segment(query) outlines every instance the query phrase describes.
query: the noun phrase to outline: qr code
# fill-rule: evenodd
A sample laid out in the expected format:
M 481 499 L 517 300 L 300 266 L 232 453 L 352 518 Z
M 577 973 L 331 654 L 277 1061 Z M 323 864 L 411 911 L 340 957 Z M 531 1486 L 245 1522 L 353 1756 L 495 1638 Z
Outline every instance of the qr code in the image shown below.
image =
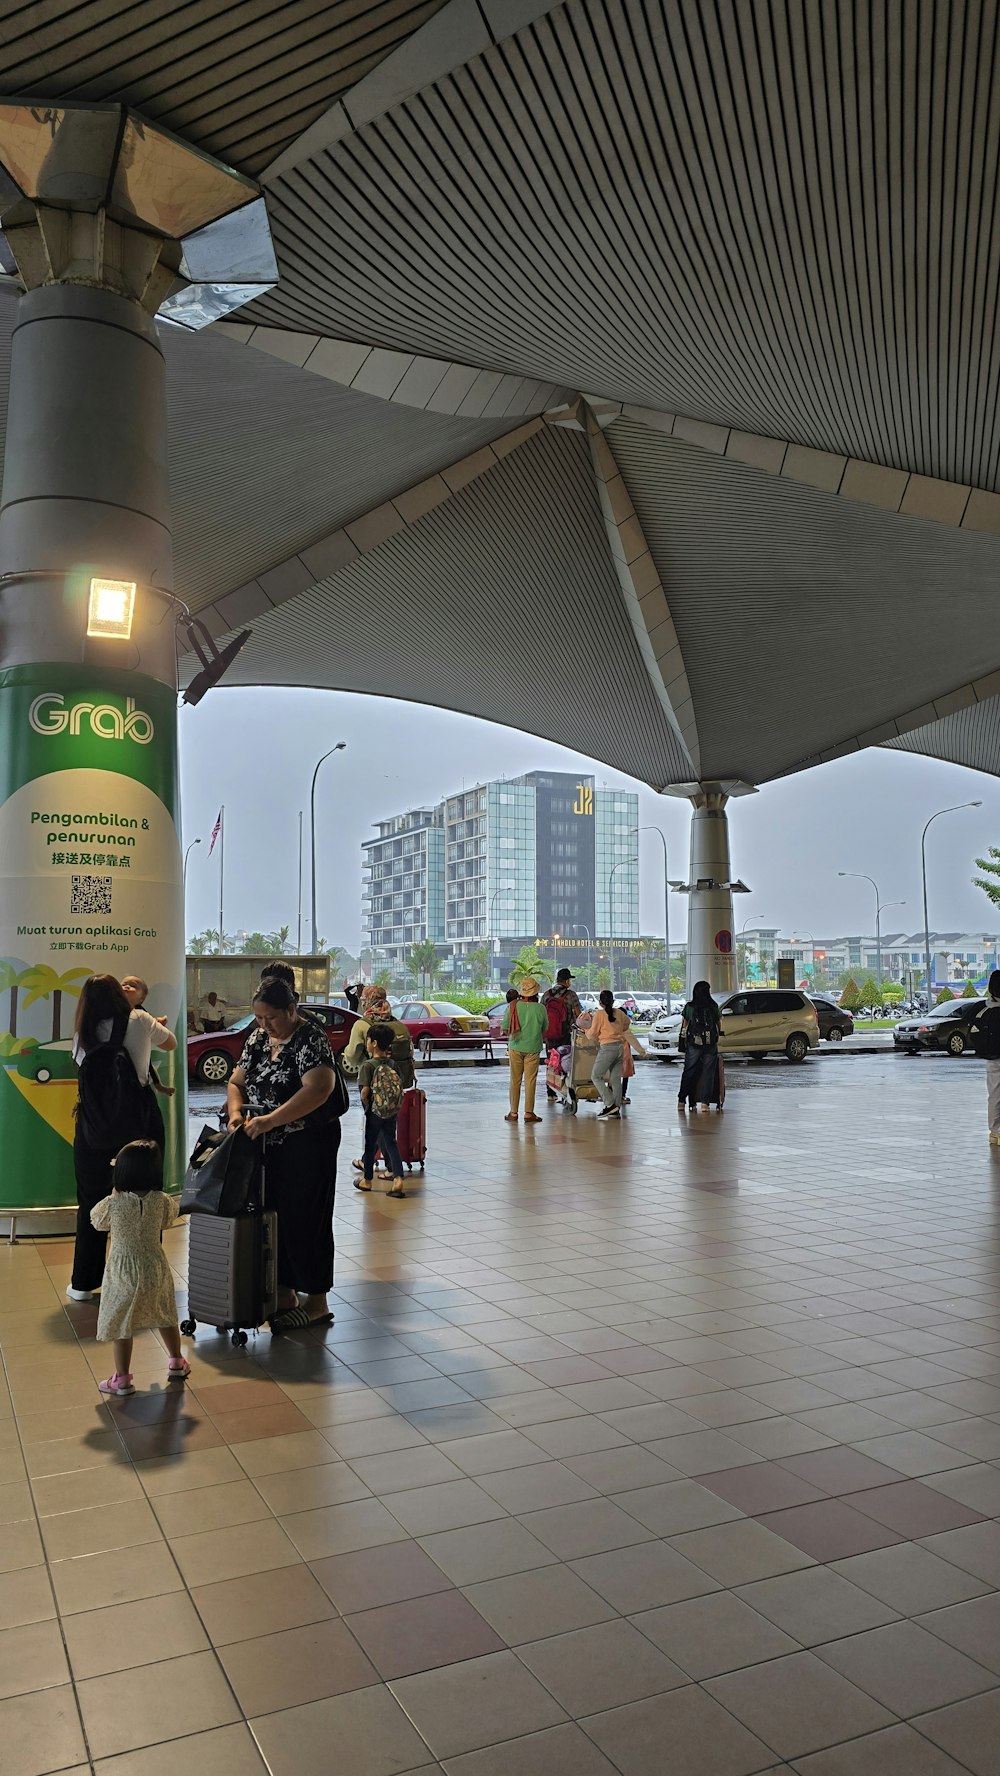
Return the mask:
M 71 876 L 71 915 L 110 915 L 112 911 L 112 878 L 104 876 L 78 875 Z

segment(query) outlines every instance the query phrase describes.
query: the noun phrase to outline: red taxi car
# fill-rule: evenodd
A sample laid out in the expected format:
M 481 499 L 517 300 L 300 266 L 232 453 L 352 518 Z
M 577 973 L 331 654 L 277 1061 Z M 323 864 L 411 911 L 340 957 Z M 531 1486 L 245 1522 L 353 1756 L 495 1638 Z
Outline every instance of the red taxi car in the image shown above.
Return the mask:
M 204 1085 L 225 1085 L 238 1063 L 249 1031 L 255 1026 L 256 1020 L 252 1014 L 238 1021 L 229 1030 L 194 1035 L 187 1038 L 187 1061 L 189 1082 Z M 346 1045 L 357 1014 L 336 1005 L 302 1004 L 301 1011 L 324 1021 L 331 1048 L 334 1053 L 340 1053 Z

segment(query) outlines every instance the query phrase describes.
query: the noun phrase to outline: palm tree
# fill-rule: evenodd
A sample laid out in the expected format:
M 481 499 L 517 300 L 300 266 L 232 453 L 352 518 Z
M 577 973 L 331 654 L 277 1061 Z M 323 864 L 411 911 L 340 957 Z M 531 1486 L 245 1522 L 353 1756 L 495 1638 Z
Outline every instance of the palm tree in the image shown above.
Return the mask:
M 25 982 L 27 971 L 19 973 L 8 961 L 0 961 L 0 992 L 9 991 L 10 996 L 8 1025 L 10 1036 L 16 1037 L 17 1031 L 18 990 Z
M 53 1008 L 52 1031 L 52 1041 L 59 1041 L 61 1036 L 62 996 L 65 991 L 79 997 L 82 982 L 90 977 L 91 970 L 79 967 L 67 971 L 61 975 L 48 965 L 42 964 L 30 968 L 20 977 L 20 984 L 29 990 L 23 1004 L 26 1009 L 39 1000 L 51 998 Z
M 438 970 L 438 957 L 436 945 L 432 940 L 426 939 L 413 944 L 407 959 L 408 965 L 425 986 L 430 982 L 431 990 Z

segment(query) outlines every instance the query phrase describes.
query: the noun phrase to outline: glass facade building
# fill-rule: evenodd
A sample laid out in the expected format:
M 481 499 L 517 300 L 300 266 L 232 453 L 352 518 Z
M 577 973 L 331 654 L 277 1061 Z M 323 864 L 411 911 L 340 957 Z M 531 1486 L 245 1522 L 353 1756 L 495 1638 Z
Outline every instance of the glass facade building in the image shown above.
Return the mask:
M 593 778 L 570 773 L 534 772 L 513 780 L 496 780 L 450 795 L 434 809 L 414 810 L 379 825 L 379 837 L 365 843 L 364 915 L 368 942 L 381 963 L 403 965 L 411 943 L 427 937 L 460 954 L 489 940 L 510 950 L 535 940 L 629 939 L 639 936 L 637 827 L 639 798 L 632 792 L 596 788 Z

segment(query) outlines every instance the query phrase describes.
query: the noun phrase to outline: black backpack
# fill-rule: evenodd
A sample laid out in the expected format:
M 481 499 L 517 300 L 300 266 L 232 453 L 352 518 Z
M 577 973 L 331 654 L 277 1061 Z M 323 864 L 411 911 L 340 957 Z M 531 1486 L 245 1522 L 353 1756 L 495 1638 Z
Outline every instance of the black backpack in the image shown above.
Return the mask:
M 87 1052 L 80 1063 L 77 1127 L 88 1147 L 95 1152 L 115 1152 L 133 1140 L 152 1139 L 162 1146 L 164 1137 L 162 1119 L 149 1083 L 140 1083 L 131 1057 L 124 1047 L 129 1015 L 125 1014 L 115 1018 L 109 1038 Z
M 688 1025 L 687 1040 L 700 1047 L 711 1046 L 716 1039 L 717 1031 L 717 1014 L 713 1006 L 696 1006 L 692 1005 L 692 1015 Z
M 973 1048 L 978 1057 L 991 1061 L 1000 1060 L 1000 1006 L 987 1003 L 983 1008 L 972 1028 Z

